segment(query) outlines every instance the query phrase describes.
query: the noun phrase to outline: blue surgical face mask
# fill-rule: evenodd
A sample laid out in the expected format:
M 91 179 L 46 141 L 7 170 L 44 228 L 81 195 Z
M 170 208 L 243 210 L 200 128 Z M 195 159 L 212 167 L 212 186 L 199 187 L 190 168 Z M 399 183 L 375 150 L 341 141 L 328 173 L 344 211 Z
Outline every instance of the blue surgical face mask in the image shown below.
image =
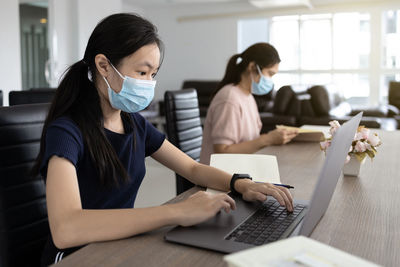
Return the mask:
M 126 112 L 131 113 L 137 112 L 143 110 L 149 105 L 152 100 L 154 96 L 154 92 L 156 81 L 152 80 L 142 80 L 133 78 L 128 76 L 124 76 L 110 63 L 114 70 L 118 73 L 120 77 L 124 80 L 121 91 L 117 93 L 111 88 L 107 80 L 103 77 L 108 87 L 108 94 L 110 103 L 115 109 L 119 109 Z
M 272 79 L 263 75 L 258 65 L 256 65 L 257 67 L 257 69 L 260 75 L 260 79 L 258 83 L 254 82 L 253 77 L 252 78 L 252 84 L 251 88 L 252 94 L 259 95 L 263 95 L 267 94 L 273 89 L 274 85 Z

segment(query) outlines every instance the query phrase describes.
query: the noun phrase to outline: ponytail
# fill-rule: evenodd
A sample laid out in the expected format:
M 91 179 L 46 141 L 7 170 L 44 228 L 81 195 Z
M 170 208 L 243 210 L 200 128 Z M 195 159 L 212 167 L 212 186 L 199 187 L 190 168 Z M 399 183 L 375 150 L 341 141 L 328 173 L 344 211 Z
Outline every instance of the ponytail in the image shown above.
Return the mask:
M 241 57 L 241 54 L 236 54 L 232 56 L 228 62 L 226 69 L 225 74 L 223 78 L 218 85 L 216 89 L 213 93 L 211 97 L 211 100 L 217 94 L 219 90 L 225 86 L 225 85 L 233 83 L 233 84 L 237 84 L 239 83 L 241 78 L 240 75 L 242 71 L 241 65 L 242 61 L 238 63 L 238 59 L 242 58 Z
M 65 73 L 59 86 L 57 89 L 47 117 L 45 121 L 41 138 L 40 149 L 36 162 L 32 169 L 32 174 L 35 175 L 39 173 L 45 151 L 45 135 L 49 124 L 58 118 L 63 116 L 67 116 L 75 122 L 82 133 L 84 143 L 98 173 L 101 184 L 105 186 L 119 185 L 118 176 L 124 182 L 128 181 L 128 175 L 126 171 L 104 133 L 103 118 L 98 91 L 93 82 L 89 80 L 88 75 L 89 67 L 85 61 L 81 60 L 69 67 Z M 131 122 L 129 114 L 122 112 L 122 116 L 126 119 Z

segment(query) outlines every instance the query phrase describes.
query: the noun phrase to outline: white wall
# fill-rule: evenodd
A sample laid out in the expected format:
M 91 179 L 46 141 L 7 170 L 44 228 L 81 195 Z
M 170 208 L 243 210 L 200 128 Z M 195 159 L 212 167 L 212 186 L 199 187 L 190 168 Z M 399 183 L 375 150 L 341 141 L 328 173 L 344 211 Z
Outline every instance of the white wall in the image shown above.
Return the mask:
M 122 10 L 122 0 L 87 0 L 83 1 L 75 0 L 49 0 L 49 45 L 52 77 L 51 82 L 51 86 L 55 87 L 57 86 L 64 71 L 73 63 L 83 58 L 86 46 L 91 33 L 100 20 L 111 14 L 121 12 Z
M 110 14 L 118 12 L 133 12 L 144 16 L 153 22 L 158 27 L 160 35 L 166 47 L 164 62 L 157 78 L 157 88 L 155 96 L 156 101 L 162 99 L 165 91 L 180 89 L 184 80 L 191 79 L 221 79 L 228 59 L 237 51 L 237 24 L 235 18 L 202 20 L 196 21 L 184 21 L 178 23 L 177 19 L 188 14 L 198 14 L 202 12 L 212 12 L 216 10 L 212 7 L 204 7 L 193 12 L 192 7 L 180 8 L 171 7 L 158 9 L 150 8 L 141 8 L 128 1 L 88 0 L 83 1 L 75 0 L 49 0 L 49 26 L 50 52 L 54 73 L 51 85 L 56 87 L 61 76 L 67 67 L 83 57 L 89 36 L 96 25 L 100 20 Z
M 68 66 L 74 62 L 79 58 L 78 52 L 77 33 L 78 28 L 77 21 L 77 10 L 76 0 L 49 0 L 48 15 L 49 28 L 48 29 L 48 42 L 50 61 L 50 87 L 56 87 L 61 76 Z
M 157 76 L 157 85 L 155 97 L 156 101 L 162 99 L 166 90 L 176 90 L 181 89 L 183 80 L 192 79 L 221 79 L 224 73 L 227 61 L 237 50 L 237 24 L 235 18 L 202 20 L 198 21 L 177 21 L 179 17 L 185 14 L 184 11 L 178 11 L 174 8 L 167 8 L 158 10 L 145 10 L 145 16 L 157 26 L 161 38 L 165 45 L 165 56 L 163 64 Z
M 8 106 L 8 92 L 14 90 L 21 90 L 22 86 L 21 75 L 20 32 L 19 25 L 19 3 L 15 0 L 1 0 L 0 11 L 0 31 L 1 35 L 0 50 L 0 58 L 1 62 L 0 67 L 0 88 L 3 92 L 3 104 Z
M 238 52 L 241 52 L 248 48 L 252 44 L 260 42 L 269 42 L 269 33 L 268 20 L 265 18 L 257 18 L 255 19 L 251 19 L 244 21 L 239 21 L 238 26 Z
M 139 7 L 136 5 L 129 2 L 126 1 L 128 0 L 123 0 L 122 3 L 122 5 L 121 12 L 134 13 L 144 16 L 145 12 L 144 8 Z
M 84 54 L 87 43 L 90 36 L 96 25 L 104 18 L 112 14 L 122 12 L 122 0 L 88 0 L 80 1 L 78 0 L 77 4 L 78 24 L 78 37 L 79 55 L 81 60 Z

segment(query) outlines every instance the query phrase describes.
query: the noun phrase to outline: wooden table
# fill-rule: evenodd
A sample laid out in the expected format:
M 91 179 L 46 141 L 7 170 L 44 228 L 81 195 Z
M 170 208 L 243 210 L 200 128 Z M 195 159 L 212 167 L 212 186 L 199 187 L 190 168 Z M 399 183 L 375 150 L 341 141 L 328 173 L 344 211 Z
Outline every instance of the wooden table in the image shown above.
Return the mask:
M 311 238 L 385 266 L 400 266 L 400 211 L 399 207 L 400 197 L 400 131 L 390 132 L 376 130 L 384 143 L 378 148 L 378 153 L 372 163 L 368 158 L 361 168 L 360 178 L 344 177 L 339 180 L 328 210 L 313 232 Z M 172 227 L 166 227 L 156 231 L 126 239 L 114 241 L 90 244 L 62 260 L 57 266 L 192 266 L 226 266 L 222 259 L 223 254 L 211 251 L 165 242 L 163 236 Z M 296 143 L 288 144 L 284 146 L 274 146 L 263 149 L 257 153 L 272 154 L 277 156 L 282 182 L 290 184 L 294 186 L 293 194 L 296 199 L 310 199 L 324 158 L 324 153 L 320 151 L 318 143 Z M 169 201 L 177 202 L 202 188 L 196 187 Z

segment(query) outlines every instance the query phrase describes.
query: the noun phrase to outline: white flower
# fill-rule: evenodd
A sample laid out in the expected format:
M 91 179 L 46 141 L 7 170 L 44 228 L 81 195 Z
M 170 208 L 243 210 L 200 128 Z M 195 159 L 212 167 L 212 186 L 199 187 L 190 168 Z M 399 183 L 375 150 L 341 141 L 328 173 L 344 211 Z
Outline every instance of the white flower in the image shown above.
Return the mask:
M 330 145 L 330 141 L 326 140 L 328 141 L 320 142 L 320 145 L 321 149 L 325 151 Z
M 370 131 L 368 128 L 362 128 L 360 132 L 362 139 L 368 139 Z
M 367 150 L 372 151 L 373 150 L 371 145 L 366 141 L 362 142 L 365 144 Z
M 357 132 L 355 136 L 355 140 L 360 140 L 364 139 L 364 140 L 368 139 L 370 131 L 369 129 L 365 128 L 361 128 L 361 130 Z
M 357 142 L 354 148 L 355 153 L 356 152 L 364 152 L 366 151 L 366 147 L 364 142 L 358 141 Z
M 379 145 L 380 145 L 381 142 L 380 139 L 377 134 L 372 134 L 374 135 L 369 136 L 368 140 L 367 140 L 371 145 L 375 147 Z
M 329 123 L 331 127 L 330 130 L 329 129 L 331 135 L 333 136 L 334 134 L 340 126 L 340 125 L 338 121 L 334 120 L 335 121 L 330 121 Z
M 336 120 L 332 120 L 334 121 L 330 121 L 329 124 L 331 127 L 335 128 L 339 128 L 341 126 L 339 122 Z

